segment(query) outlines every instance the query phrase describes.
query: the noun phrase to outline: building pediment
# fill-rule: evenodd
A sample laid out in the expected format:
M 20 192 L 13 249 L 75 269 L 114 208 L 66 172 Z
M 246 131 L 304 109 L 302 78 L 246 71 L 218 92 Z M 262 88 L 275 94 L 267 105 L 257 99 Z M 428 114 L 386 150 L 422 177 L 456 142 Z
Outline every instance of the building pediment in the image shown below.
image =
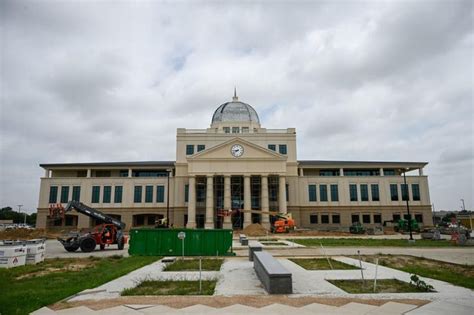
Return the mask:
M 286 161 L 287 157 L 278 153 L 255 144 L 238 137 L 237 137 L 230 140 L 208 149 L 199 152 L 191 156 L 187 157 L 188 161 L 221 160 L 233 160 L 237 161 L 242 160 L 263 160 L 282 161 Z

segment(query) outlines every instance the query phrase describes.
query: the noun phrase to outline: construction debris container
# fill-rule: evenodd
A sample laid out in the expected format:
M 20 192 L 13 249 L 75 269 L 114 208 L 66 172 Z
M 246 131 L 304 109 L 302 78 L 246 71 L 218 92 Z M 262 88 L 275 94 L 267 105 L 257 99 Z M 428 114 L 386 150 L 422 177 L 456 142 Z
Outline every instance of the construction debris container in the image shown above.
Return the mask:
M 36 264 L 40 262 L 44 261 L 45 255 L 45 249 L 46 245 L 44 239 L 35 239 L 33 240 L 28 240 L 26 241 L 27 253 L 26 260 L 26 264 Z
M 26 244 L 25 243 L 13 241 L 13 242 L 4 241 L 0 243 L 0 268 L 10 268 L 25 265 L 27 252 Z
M 233 231 L 229 229 L 144 229 L 130 229 L 129 255 L 156 256 L 179 256 L 183 255 L 183 244 L 184 246 L 184 256 L 226 256 L 235 255 L 232 250 L 232 241 Z M 183 239 L 183 232 L 185 237 Z

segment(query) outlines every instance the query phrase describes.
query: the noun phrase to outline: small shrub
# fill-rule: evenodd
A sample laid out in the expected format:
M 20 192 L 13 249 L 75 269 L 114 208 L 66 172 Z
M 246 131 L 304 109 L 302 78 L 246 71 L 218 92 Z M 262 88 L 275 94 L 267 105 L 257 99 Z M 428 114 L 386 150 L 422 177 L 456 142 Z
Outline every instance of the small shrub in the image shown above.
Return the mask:
M 428 292 L 432 292 L 434 291 L 434 287 L 428 284 L 424 281 L 419 278 L 416 274 L 412 274 L 410 278 L 411 279 L 410 284 L 411 284 L 415 285 L 418 289 Z

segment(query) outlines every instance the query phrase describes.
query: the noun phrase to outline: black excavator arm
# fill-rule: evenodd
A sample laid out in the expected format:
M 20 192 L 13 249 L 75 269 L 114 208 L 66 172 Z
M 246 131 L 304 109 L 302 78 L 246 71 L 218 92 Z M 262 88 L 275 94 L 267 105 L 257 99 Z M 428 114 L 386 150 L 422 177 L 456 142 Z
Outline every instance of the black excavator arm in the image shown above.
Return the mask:
M 112 224 L 116 226 L 118 230 L 123 230 L 125 227 L 125 223 L 117 219 L 103 213 L 80 202 L 76 201 L 69 201 L 64 210 L 65 213 L 74 209 L 78 212 L 93 218 L 104 223 L 108 224 Z

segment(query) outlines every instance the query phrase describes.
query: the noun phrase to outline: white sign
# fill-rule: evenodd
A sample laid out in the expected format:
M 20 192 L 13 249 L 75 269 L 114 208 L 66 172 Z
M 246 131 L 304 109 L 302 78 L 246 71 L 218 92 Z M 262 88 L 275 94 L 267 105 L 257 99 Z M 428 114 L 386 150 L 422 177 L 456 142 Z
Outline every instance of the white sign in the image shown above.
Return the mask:
M 178 238 L 182 240 L 185 239 L 186 235 L 186 233 L 184 232 L 179 232 L 178 234 Z

